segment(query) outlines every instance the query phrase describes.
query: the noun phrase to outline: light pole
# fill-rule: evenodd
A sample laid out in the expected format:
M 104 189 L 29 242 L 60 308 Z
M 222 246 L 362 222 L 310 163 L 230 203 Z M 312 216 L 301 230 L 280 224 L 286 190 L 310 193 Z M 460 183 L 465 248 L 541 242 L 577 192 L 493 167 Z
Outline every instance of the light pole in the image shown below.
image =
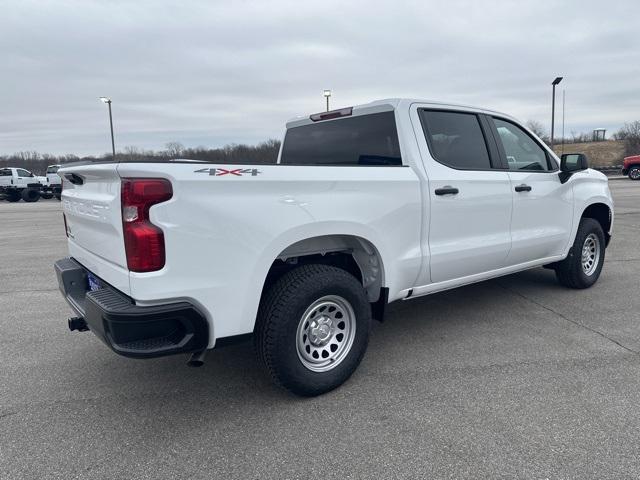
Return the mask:
M 554 133 L 555 111 L 555 89 L 558 84 L 562 81 L 563 77 L 556 77 L 552 83 L 552 110 L 551 133 L 551 138 L 550 140 L 551 146 L 552 149 L 554 145 Z
M 114 136 L 112 116 L 112 112 L 111 105 L 112 101 L 110 98 L 106 97 L 99 97 L 100 100 L 104 103 L 108 105 L 109 116 L 111 136 L 112 149 L 113 161 L 117 160 L 116 159 Z
M 327 89 L 326 88 L 323 92 L 323 94 L 326 99 L 326 110 L 328 113 L 329 109 L 329 99 L 331 96 L 331 90 Z

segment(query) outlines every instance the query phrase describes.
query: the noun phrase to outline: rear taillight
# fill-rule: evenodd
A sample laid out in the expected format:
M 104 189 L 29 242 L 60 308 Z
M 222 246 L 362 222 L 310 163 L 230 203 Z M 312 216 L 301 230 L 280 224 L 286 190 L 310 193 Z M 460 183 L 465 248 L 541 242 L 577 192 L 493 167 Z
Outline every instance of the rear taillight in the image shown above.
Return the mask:
M 149 178 L 151 179 L 123 179 L 121 187 L 121 199 L 124 240 L 128 269 L 135 272 L 147 272 L 159 270 L 165 265 L 165 250 L 163 231 L 151 223 L 149 216 L 150 206 L 169 200 L 172 196 L 172 190 L 171 183 L 165 179 Z

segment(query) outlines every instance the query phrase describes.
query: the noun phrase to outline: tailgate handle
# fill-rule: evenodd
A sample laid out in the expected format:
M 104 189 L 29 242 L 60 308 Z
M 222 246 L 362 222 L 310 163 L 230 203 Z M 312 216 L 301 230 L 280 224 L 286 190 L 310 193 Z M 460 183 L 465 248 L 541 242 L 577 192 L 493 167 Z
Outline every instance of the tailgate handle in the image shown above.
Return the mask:
M 67 173 L 66 175 L 65 173 L 65 178 L 75 185 L 83 185 L 84 181 L 84 179 L 80 176 L 74 173 Z

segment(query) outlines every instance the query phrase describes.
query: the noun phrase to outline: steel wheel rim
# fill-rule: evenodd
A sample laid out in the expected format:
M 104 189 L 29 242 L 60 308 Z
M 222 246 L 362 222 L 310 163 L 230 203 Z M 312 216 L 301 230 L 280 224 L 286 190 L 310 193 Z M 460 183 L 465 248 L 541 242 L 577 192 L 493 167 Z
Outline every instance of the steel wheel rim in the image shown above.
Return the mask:
M 329 295 L 320 298 L 310 305 L 303 314 L 299 323 L 296 334 L 296 344 L 298 356 L 303 365 L 308 369 L 315 372 L 326 372 L 333 369 L 342 362 L 351 349 L 355 337 L 356 325 L 355 313 L 350 303 L 342 297 L 335 295 Z
M 640 169 L 635 168 L 630 171 L 630 176 L 632 179 L 636 179 L 640 178 Z
M 586 237 L 583 246 L 581 260 L 583 272 L 588 276 L 592 275 L 595 271 L 597 269 L 600 257 L 600 240 L 593 232 Z

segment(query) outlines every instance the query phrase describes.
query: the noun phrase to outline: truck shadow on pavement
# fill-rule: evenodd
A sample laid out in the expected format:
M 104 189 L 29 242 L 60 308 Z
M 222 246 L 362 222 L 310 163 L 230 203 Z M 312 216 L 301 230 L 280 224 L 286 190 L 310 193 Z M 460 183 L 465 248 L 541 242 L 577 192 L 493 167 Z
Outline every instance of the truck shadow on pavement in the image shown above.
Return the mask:
M 536 328 L 536 321 L 542 320 L 540 311 L 526 321 L 513 316 L 514 307 L 523 300 L 509 290 L 515 287 L 536 290 L 559 289 L 552 271 L 537 269 L 404 302 L 390 304 L 385 323 L 373 322 L 370 346 L 361 367 L 346 385 L 327 395 L 340 396 L 371 387 L 371 382 L 377 382 L 376 375 L 386 372 L 419 371 L 422 364 L 427 371 L 434 362 L 441 363 L 449 358 L 453 364 L 459 363 L 461 355 L 471 357 L 479 352 L 485 356 L 502 349 L 515 328 L 521 333 L 525 323 L 529 323 L 531 328 Z M 188 356 L 176 356 L 150 360 L 133 360 L 115 356 L 111 352 L 101 350 L 100 359 L 105 362 L 98 371 L 101 385 L 122 386 L 121 394 L 134 397 L 141 409 L 158 402 L 172 409 L 225 410 L 232 405 L 261 403 L 265 401 L 294 403 L 307 400 L 298 398 L 273 385 L 267 373 L 257 361 L 253 348 L 253 343 L 250 339 L 241 343 L 213 350 L 208 353 L 204 366 L 197 368 L 187 367 Z M 96 350 L 105 348 L 94 338 L 85 362 L 95 362 Z M 447 350 L 448 354 L 443 358 L 442 353 Z

